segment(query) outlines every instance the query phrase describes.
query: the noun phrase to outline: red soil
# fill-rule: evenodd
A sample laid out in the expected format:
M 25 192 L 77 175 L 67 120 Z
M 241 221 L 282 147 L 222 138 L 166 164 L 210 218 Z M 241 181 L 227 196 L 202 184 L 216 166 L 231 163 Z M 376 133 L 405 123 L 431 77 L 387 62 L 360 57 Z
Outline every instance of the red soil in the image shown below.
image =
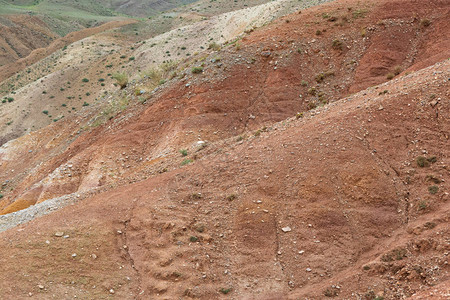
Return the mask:
M 193 75 L 148 99 L 146 106 L 137 106 L 90 132 L 78 134 L 80 120 L 69 119 L 22 138 L 2 163 L 4 170 L 14 170 L 0 175 L 0 180 L 11 179 L 8 188 L 13 188 L 0 203 L 4 213 L 26 207 L 29 198 L 36 202 L 62 195 L 99 188 L 104 191 L 54 213 L 2 233 L 0 238 L 2 297 L 33 295 L 38 298 L 105 298 L 176 299 L 180 298 L 285 299 L 336 297 L 340 299 L 374 299 L 377 295 L 389 299 L 415 298 L 444 299 L 448 296 L 449 136 L 449 61 L 437 63 L 448 56 L 449 6 L 443 1 L 432 1 L 426 6 L 416 1 L 379 1 L 365 5 L 349 1 L 338 1 L 291 15 L 251 34 L 242 41 L 241 49 L 220 52 L 222 68 L 208 62 L 202 75 Z M 432 66 L 409 75 L 401 74 L 388 83 L 360 91 L 383 81 L 397 67 L 410 71 Z M 328 101 L 333 103 L 295 118 L 286 119 L 316 103 Z M 192 165 L 179 167 L 183 159 L 177 150 L 187 148 Z M 422 169 L 416 161 L 420 155 L 430 159 Z M 205 149 L 194 144 L 199 139 L 210 142 Z M 53 236 L 58 230 L 70 235 L 68 239 Z M 312 87 L 317 88 L 315 97 L 307 92 Z M 431 186 L 439 187 L 435 194 Z

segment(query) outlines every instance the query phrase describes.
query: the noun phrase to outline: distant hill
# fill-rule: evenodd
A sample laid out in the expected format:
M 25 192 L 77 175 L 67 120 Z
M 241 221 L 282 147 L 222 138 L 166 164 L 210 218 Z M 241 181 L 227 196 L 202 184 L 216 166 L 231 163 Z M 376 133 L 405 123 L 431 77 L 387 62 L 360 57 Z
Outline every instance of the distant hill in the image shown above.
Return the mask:
M 2 0 L 1 3 L 0 13 L 9 11 L 10 13 L 14 13 L 26 11 L 33 13 L 40 13 L 53 15 L 59 18 L 90 19 L 97 16 L 110 17 L 120 15 L 125 15 L 139 17 L 146 17 L 151 16 L 163 11 L 194 2 L 193 0 L 151 0 L 147 1 L 141 0 L 79 0 L 75 1 L 67 0 Z

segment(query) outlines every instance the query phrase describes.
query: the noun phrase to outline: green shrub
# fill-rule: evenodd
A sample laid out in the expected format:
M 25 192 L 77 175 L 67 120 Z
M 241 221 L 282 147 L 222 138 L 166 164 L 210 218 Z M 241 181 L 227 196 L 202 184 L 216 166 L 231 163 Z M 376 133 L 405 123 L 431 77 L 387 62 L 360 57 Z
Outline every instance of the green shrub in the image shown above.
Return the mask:
M 182 149 L 178 152 L 180 152 L 182 156 L 187 156 L 188 154 L 188 153 L 187 149 Z
M 436 156 L 432 156 L 428 158 L 422 156 L 418 156 L 416 160 L 417 165 L 422 168 L 424 167 L 428 167 L 430 164 L 431 163 L 435 163 L 437 160 Z
M 196 74 L 204 72 L 203 71 L 203 67 L 193 67 L 192 69 L 192 73 Z
M 438 192 L 439 188 L 440 187 L 433 185 L 435 186 L 432 186 L 428 187 L 428 190 L 430 194 L 436 194 Z
M 187 165 L 193 162 L 191 161 L 193 160 L 188 159 L 184 159 L 181 164 L 182 166 Z
M 14 98 L 10 97 L 8 97 L 7 100 L 9 102 L 13 102 L 14 100 Z
M 112 78 L 116 80 L 117 84 L 119 85 L 121 89 L 123 89 L 127 86 L 128 82 L 128 75 L 127 75 L 124 73 L 116 73 L 112 75 Z
M 332 48 L 336 50 L 342 50 L 343 48 L 343 42 L 337 39 L 336 39 L 334 40 L 333 40 L 332 44 Z
M 424 210 L 428 207 L 427 203 L 425 201 L 421 201 L 418 205 L 418 209 L 419 211 Z
M 89 79 L 85 78 L 83 78 L 82 81 L 83 82 L 87 83 L 88 81 L 89 83 Z
M 48 110 L 45 110 L 41 112 L 44 113 L 42 114 L 48 115 L 49 111 L 48 113 Z
M 226 288 L 221 288 L 220 291 L 222 294 L 227 294 L 233 290 L 230 288 L 224 289 Z

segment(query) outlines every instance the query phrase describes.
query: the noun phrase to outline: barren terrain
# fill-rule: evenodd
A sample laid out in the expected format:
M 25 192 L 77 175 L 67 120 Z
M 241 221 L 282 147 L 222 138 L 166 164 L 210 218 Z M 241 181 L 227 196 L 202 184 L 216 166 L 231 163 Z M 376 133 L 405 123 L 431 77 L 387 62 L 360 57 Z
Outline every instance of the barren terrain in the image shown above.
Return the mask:
M 2 186 L 0 205 L 0 263 L 4 267 L 1 273 L 0 298 L 89 299 L 325 299 L 449 299 L 449 148 L 450 8 L 445 1 L 430 1 L 428 5 L 412 0 L 377 1 L 371 3 L 342 0 L 298 11 L 259 28 L 281 2 L 273 2 L 257 8 L 217 16 L 136 44 L 131 48 L 109 31 L 72 44 L 64 52 L 48 57 L 52 70 L 42 81 L 25 80 L 14 101 L 2 105 L 2 109 L 57 90 L 59 82 L 75 82 L 76 96 L 102 84 L 87 105 L 57 102 L 50 114 L 57 117 L 59 106 L 74 111 L 47 126 L 43 120 L 31 131 L 0 146 L 0 182 Z M 113 80 L 102 76 L 108 63 L 131 74 L 128 87 L 119 91 Z M 192 52 L 157 78 L 164 81 L 155 85 L 155 72 L 180 51 Z M 32 117 L 45 107 L 29 103 Z M 81 73 L 67 71 L 68 66 L 88 71 Z M 88 61 L 97 50 L 102 60 Z M 20 131 L 34 126 L 32 118 Z

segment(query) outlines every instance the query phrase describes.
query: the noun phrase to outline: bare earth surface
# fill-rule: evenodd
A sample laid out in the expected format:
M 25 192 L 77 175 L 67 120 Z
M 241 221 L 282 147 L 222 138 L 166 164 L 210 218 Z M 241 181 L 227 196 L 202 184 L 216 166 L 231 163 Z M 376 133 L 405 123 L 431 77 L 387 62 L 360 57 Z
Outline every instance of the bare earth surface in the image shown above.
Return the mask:
M 51 125 L 4 144 L 0 149 L 0 180 L 2 187 L 0 233 L 0 298 L 85 299 L 340 299 L 448 299 L 450 286 L 448 259 L 449 249 L 450 79 L 448 7 L 445 1 L 432 1 L 426 6 L 414 0 L 378 1 L 367 4 L 347 0 L 333 2 L 292 14 L 245 35 L 242 40 L 219 51 L 208 50 L 193 66 L 203 66 L 201 74 L 192 74 L 189 70 L 139 99 L 134 89 L 144 83 L 134 83 L 110 97 L 130 97 L 130 107 L 108 120 L 93 127 L 99 111 L 95 105 Z

